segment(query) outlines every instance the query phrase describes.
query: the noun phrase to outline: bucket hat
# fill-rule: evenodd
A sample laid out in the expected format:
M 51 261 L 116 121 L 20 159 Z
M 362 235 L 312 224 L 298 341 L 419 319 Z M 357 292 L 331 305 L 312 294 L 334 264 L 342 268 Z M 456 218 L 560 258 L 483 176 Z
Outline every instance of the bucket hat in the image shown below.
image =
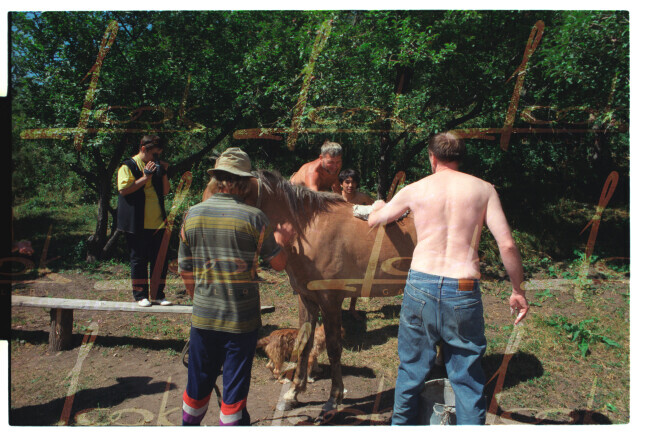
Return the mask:
M 223 171 L 243 177 L 254 177 L 251 173 L 251 163 L 249 155 L 236 146 L 225 150 L 217 159 L 213 168 L 207 170 L 208 174 L 212 176 L 215 171 Z

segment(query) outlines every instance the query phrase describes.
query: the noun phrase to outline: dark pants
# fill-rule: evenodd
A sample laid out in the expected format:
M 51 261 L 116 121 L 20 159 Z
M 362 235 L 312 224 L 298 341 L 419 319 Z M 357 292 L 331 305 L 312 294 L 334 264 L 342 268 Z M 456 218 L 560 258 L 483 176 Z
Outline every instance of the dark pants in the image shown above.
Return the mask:
M 148 278 L 152 278 L 154 269 L 160 249 L 165 229 L 154 230 L 152 229 L 144 229 L 143 233 L 137 234 L 125 233 L 130 255 L 131 276 L 133 288 L 133 296 L 136 302 L 148 297 L 149 287 Z M 165 299 L 164 291 L 168 264 L 166 254 L 164 254 L 164 260 L 160 278 L 160 282 L 157 290 L 156 299 Z
M 218 375 L 222 373 L 222 404 L 220 408 L 220 425 L 250 425 L 250 417 L 246 408 L 246 403 L 250 385 L 252 365 L 257 343 L 258 330 L 248 333 L 238 334 L 202 329 L 191 327 L 188 366 L 188 381 L 183 397 L 183 410 L 182 425 L 199 425 L 206 413 L 213 388 Z

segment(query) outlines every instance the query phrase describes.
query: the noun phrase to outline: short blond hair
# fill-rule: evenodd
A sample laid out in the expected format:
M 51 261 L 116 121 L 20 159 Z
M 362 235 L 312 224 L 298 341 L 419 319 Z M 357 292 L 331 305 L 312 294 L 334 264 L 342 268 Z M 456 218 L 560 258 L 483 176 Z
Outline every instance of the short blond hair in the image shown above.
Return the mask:
M 323 156 L 328 155 L 332 157 L 342 156 L 342 148 L 339 143 L 333 142 L 326 140 L 321 147 L 320 153 L 322 157 Z

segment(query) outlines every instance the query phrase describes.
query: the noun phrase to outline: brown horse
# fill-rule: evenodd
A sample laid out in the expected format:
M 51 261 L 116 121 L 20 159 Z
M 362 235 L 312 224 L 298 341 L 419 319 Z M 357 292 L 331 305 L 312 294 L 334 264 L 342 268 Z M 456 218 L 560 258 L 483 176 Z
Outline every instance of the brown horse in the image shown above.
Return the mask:
M 268 216 L 272 225 L 285 224 L 293 228 L 295 236 L 286 250 L 288 255 L 286 270 L 293 288 L 301 297 L 300 324 L 311 323 L 311 333 L 315 328 L 317 316 L 321 312 L 327 343 L 327 351 L 330 362 L 332 385 L 329 399 L 323 408 L 324 412 L 334 409 L 342 402 L 344 392 L 340 362 L 342 349 L 341 344 L 341 308 L 343 300 L 348 297 L 378 297 L 402 294 L 413 251 L 416 243 L 416 234 L 412 217 L 408 217 L 381 228 L 370 229 L 366 221 L 353 217 L 352 206 L 336 194 L 313 191 L 303 186 L 294 186 L 275 172 L 260 170 L 252 181 L 252 188 L 245 202 L 258 207 Z M 306 389 L 308 356 L 313 343 L 313 335 L 311 335 L 299 359 L 292 385 L 284 397 L 285 409 L 291 409 L 297 405 L 297 395 Z M 203 199 L 210 197 L 211 193 L 208 186 Z

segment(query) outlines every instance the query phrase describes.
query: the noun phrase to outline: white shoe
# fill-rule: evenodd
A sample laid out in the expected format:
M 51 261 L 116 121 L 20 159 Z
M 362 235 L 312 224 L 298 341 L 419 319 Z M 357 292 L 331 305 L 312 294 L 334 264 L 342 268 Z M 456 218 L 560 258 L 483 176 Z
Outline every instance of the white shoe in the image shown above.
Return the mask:
M 144 307 L 148 307 L 152 306 L 151 302 L 147 299 L 145 298 L 138 301 L 137 302 L 139 306 Z
M 161 300 L 157 299 L 152 302 L 159 304 L 163 306 L 171 306 L 172 304 L 172 303 L 164 298 L 164 299 Z

